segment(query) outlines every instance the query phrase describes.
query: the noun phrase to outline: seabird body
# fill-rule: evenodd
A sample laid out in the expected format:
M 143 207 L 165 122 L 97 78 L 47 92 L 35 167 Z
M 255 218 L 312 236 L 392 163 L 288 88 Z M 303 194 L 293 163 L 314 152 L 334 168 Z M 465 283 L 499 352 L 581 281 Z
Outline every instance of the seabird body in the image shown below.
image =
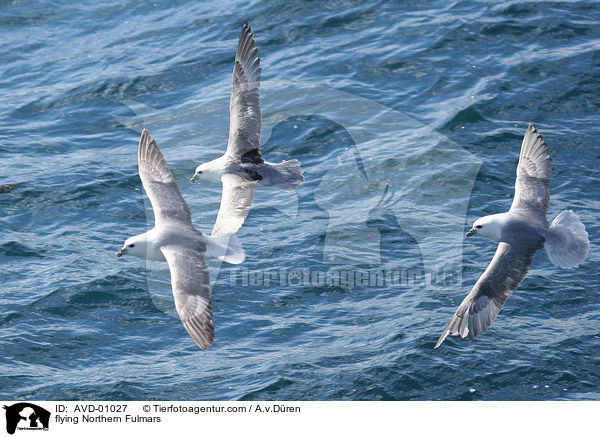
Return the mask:
M 216 236 L 237 232 L 244 222 L 254 197 L 255 186 L 276 186 L 288 191 L 293 190 L 304 183 L 303 171 L 298 160 L 291 160 L 280 163 L 271 163 L 266 161 L 260 151 L 261 120 L 260 99 L 259 92 L 261 68 L 253 33 L 248 26 L 244 25 L 241 31 L 235 58 L 232 80 L 232 87 L 230 103 L 230 124 L 228 145 L 224 155 L 216 159 L 199 165 L 190 181 L 206 180 L 215 183 L 221 183 L 223 189 L 220 209 L 211 235 Z
M 155 222 L 155 227 L 144 233 L 128 238 L 115 256 L 130 255 L 149 260 L 167 262 L 170 270 L 172 287 L 176 309 L 187 331 L 196 344 L 204 350 L 213 345 L 214 331 L 208 269 L 204 258 L 218 258 L 229 263 L 238 264 L 244 260 L 244 253 L 235 236 L 226 235 L 216 238 L 205 235 L 194 227 L 191 220 L 191 214 L 156 143 L 145 128 L 141 135 L 138 151 L 138 165 L 140 178 L 153 207 Z
M 588 235 L 578 217 L 570 210 L 563 211 L 549 224 L 546 217 L 550 198 L 549 186 L 552 160 L 545 141 L 535 128 L 530 124 L 524 137 L 517 169 L 517 175 L 513 202 L 508 212 L 486 216 L 476 220 L 466 236 L 481 235 L 499 243 L 495 255 L 487 268 L 458 308 L 436 343 L 435 348 L 439 347 L 448 335 L 457 335 L 471 339 L 487 330 L 510 295 L 518 286 L 526 274 L 536 252 L 541 249 L 545 249 L 551 262 L 561 267 L 568 268 L 576 267 L 585 260 L 589 247 Z

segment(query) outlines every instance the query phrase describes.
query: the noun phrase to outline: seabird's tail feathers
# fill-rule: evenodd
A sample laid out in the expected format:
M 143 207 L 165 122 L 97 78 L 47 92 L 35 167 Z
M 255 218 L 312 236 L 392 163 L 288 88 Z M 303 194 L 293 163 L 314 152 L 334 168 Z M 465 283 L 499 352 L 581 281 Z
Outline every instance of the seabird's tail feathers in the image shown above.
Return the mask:
M 241 264 L 245 259 L 245 253 L 238 238 L 235 234 L 225 234 L 214 237 L 205 235 L 206 241 L 206 256 L 210 258 L 216 258 L 231 264 Z
M 590 245 L 587 231 L 577 215 L 572 210 L 565 210 L 558 214 L 550 226 L 546 241 L 544 246 L 551 262 L 556 265 L 563 268 L 572 268 L 576 267 L 584 261 L 587 255 Z
M 290 191 L 296 189 L 304 183 L 304 172 L 299 161 L 296 158 L 291 160 L 286 161 L 276 164 L 271 164 L 275 167 L 279 174 L 277 179 L 276 185 L 287 191 Z

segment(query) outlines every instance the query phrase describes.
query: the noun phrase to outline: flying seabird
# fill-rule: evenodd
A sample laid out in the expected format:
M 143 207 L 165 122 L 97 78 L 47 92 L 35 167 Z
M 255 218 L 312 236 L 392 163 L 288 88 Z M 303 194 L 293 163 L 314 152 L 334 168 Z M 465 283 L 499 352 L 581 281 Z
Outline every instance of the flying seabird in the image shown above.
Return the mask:
M 214 227 L 211 236 L 236 233 L 242 225 L 253 202 L 255 185 L 277 186 L 289 191 L 298 188 L 304 181 L 303 171 L 298 160 L 294 159 L 276 164 L 265 161 L 260 151 L 261 116 L 259 92 L 261 68 L 253 33 L 245 23 L 240 34 L 233 72 L 230 105 L 230 124 L 228 145 L 224 155 L 216 159 L 199 165 L 190 181 L 192 183 L 200 179 L 222 184 L 222 195 L 220 207 Z
M 476 220 L 466 237 L 478 234 L 499 242 L 498 247 L 490 264 L 458 308 L 436 343 L 435 348 L 439 347 L 448 335 L 458 335 L 472 339 L 487 330 L 510 295 L 522 281 L 537 250 L 544 248 L 551 262 L 563 268 L 575 268 L 585 260 L 589 247 L 588 233 L 576 214 L 570 210 L 565 210 L 558 214 L 550 226 L 546 218 L 550 197 L 549 187 L 552 161 L 545 140 L 530 123 L 523 139 L 517 170 L 514 199 L 508 212 L 486 216 Z
M 193 226 L 189 207 L 184 200 L 156 142 L 145 128 L 141 135 L 138 152 L 138 165 L 140 178 L 152 205 L 155 219 L 155 227 L 149 231 L 127 239 L 115 256 L 131 255 L 154 261 L 166 261 L 169 266 L 172 288 L 176 309 L 188 333 L 197 345 L 204 350 L 213 345 L 214 331 L 208 270 L 205 258 L 217 258 L 229 263 L 238 264 L 244 260 L 245 255 L 235 236 L 225 235 L 216 238 L 205 235 Z

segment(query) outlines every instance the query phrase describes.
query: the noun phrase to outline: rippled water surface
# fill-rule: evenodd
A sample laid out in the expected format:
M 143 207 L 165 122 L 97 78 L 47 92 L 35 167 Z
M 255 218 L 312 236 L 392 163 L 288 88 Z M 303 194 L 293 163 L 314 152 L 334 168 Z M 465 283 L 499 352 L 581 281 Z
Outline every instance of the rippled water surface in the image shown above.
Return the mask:
M 600 142 L 600 5 L 596 2 L 389 2 L 385 1 L 243 2 L 55 2 L 22 0 L 0 5 L 0 276 L 0 397 L 12 399 L 353 400 L 503 400 L 598 399 L 600 395 L 599 184 Z M 153 224 L 137 172 L 136 151 L 141 128 L 148 128 L 159 144 L 201 230 L 210 232 L 220 202 L 220 186 L 187 183 L 196 164 L 222 154 L 228 134 L 228 99 L 234 53 L 240 28 L 245 21 L 254 29 L 262 61 L 263 151 L 269 160 L 301 159 L 307 182 L 296 194 L 263 187 L 239 236 L 248 256 L 241 266 L 211 264 L 216 344 L 207 353 L 197 349 L 173 313 L 167 268 L 134 259 L 114 259 L 124 240 Z M 565 208 L 577 211 L 591 236 L 589 259 L 577 269 L 562 270 L 552 265 L 543 251 L 536 255 L 529 273 L 487 333 L 471 342 L 449 337 L 440 349 L 432 350 L 438 335 L 491 258 L 496 245 L 479 237 L 462 241 L 467 226 L 479 216 L 504 211 L 510 206 L 520 141 L 530 121 L 544 134 L 554 159 L 550 219 Z

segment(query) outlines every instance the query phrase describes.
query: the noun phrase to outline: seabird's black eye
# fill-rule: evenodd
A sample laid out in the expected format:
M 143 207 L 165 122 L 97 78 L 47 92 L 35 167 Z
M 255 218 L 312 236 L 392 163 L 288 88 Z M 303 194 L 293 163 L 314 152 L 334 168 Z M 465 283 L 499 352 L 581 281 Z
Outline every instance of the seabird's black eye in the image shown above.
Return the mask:
M 482 225 L 477 225 L 476 228 L 478 229 L 482 228 Z
M 136 244 L 131 244 L 127 247 L 133 248 L 135 245 Z

